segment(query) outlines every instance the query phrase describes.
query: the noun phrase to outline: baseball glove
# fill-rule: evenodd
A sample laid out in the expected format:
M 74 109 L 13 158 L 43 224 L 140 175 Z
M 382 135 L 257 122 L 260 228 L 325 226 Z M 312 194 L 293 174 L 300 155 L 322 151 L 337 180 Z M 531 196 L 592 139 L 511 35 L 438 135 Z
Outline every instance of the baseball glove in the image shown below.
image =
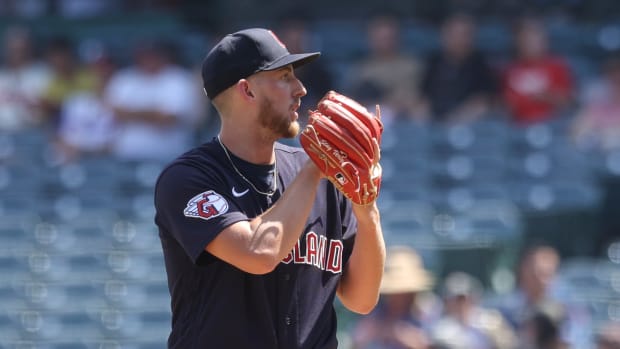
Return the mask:
M 311 111 L 308 124 L 300 136 L 300 142 L 305 151 L 325 176 L 329 180 L 348 198 L 354 203 L 360 205 L 365 205 L 373 203 L 379 194 L 382 172 L 379 162 L 380 156 L 380 145 L 383 126 L 380 120 L 380 111 L 378 105 L 376 109 L 376 115 L 372 115 L 367 109 L 355 101 L 333 91 L 329 91 L 318 104 L 316 111 Z

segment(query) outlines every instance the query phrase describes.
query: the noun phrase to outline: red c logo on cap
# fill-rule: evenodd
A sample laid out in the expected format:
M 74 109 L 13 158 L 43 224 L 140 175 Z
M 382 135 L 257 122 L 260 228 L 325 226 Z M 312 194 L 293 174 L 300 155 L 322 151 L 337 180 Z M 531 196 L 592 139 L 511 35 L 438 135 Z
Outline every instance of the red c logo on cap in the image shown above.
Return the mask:
M 285 45 L 282 42 L 276 35 L 275 33 L 274 33 L 270 30 L 268 30 L 268 31 L 273 37 L 282 48 L 287 49 Z

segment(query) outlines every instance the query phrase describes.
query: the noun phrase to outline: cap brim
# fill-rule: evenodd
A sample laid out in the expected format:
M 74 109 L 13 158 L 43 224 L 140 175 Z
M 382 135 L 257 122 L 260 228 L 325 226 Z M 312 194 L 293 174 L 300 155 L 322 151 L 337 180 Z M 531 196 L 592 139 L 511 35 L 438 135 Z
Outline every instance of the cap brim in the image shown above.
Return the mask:
M 315 60 L 320 56 L 320 52 L 312 52 L 314 53 L 294 54 L 290 54 L 282 57 L 274 62 L 270 65 L 260 70 L 266 71 L 275 70 L 291 64 L 293 65 L 293 68 L 297 68 L 311 62 Z

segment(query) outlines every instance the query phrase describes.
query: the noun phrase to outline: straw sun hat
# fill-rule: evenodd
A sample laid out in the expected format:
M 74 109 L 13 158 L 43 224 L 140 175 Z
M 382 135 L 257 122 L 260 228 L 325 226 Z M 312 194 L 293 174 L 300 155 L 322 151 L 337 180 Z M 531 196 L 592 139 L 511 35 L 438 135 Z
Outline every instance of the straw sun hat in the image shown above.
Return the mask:
M 380 288 L 380 294 L 393 294 L 424 291 L 431 288 L 433 284 L 433 276 L 424 268 L 422 260 L 414 249 L 404 246 L 393 246 L 388 249 L 386 257 L 384 272 Z

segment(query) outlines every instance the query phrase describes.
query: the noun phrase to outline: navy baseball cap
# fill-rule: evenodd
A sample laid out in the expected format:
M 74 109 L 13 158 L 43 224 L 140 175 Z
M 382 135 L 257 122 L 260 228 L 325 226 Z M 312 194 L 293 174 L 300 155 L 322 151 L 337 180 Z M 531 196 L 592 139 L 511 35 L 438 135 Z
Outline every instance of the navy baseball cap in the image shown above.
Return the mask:
M 211 99 L 240 80 L 258 72 L 273 70 L 292 64 L 296 68 L 314 60 L 320 56 L 320 52 L 297 54 L 291 54 L 283 44 L 272 31 L 261 28 L 251 28 L 226 35 L 207 55 L 202 64 L 202 73 L 203 85 L 208 97 Z

